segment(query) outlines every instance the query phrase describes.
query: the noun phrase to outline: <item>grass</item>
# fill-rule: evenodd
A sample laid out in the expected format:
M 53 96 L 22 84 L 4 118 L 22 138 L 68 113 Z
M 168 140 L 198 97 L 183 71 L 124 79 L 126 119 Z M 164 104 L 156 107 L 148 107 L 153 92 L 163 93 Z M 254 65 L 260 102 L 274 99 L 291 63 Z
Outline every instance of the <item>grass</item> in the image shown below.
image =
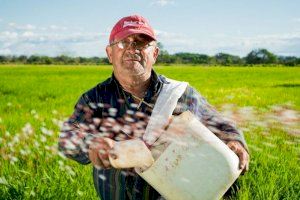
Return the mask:
M 74 105 L 81 94 L 98 83 L 104 80 L 111 75 L 113 69 L 109 66 L 17 66 L 0 66 L 0 199 L 97 199 L 92 180 L 91 171 L 91 165 L 86 166 L 80 165 L 59 155 L 57 151 L 58 124 L 72 113 Z M 299 112 L 300 100 L 300 68 L 266 67 L 221 67 L 174 66 L 170 67 L 154 67 L 158 72 L 174 79 L 187 81 L 199 91 L 219 110 L 223 110 L 225 105 L 231 105 L 234 114 L 241 108 L 252 108 L 256 116 L 251 120 L 245 120 L 239 124 L 245 131 L 245 135 L 251 154 L 250 171 L 239 179 L 237 184 L 239 189 L 232 197 L 232 199 L 297 199 L 300 195 L 299 141 L 300 142 L 298 125 L 286 128 L 290 123 L 281 124 L 285 119 L 278 117 L 270 119 L 270 115 L 275 116 L 284 109 L 290 111 Z M 299 123 L 299 119 L 292 121 Z

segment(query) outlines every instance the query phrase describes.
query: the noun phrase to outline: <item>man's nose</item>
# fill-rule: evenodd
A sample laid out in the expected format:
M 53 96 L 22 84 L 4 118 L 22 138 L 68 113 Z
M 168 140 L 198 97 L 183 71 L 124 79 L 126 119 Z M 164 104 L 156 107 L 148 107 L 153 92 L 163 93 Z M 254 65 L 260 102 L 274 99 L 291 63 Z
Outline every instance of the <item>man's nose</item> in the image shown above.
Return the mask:
M 131 43 L 126 50 L 133 54 L 135 53 L 139 53 L 140 51 L 140 50 L 136 48 L 136 44 L 135 43 Z

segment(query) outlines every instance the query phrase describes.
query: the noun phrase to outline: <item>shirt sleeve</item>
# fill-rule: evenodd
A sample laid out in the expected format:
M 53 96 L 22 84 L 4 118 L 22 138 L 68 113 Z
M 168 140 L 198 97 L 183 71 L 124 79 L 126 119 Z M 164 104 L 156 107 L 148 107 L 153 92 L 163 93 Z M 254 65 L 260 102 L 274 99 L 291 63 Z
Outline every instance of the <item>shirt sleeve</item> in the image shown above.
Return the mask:
M 91 137 L 91 133 L 87 132 L 88 128 L 87 129 L 87 125 L 91 122 L 93 111 L 89 104 L 89 100 L 87 95 L 82 95 L 79 99 L 75 106 L 74 111 L 70 118 L 66 121 L 65 121 L 60 133 L 58 146 L 60 151 L 67 157 L 72 159 L 82 164 L 86 164 L 90 163 L 88 155 L 89 142 L 88 142 Z
M 226 144 L 230 141 L 239 141 L 245 148 L 248 152 L 248 148 L 243 135 L 242 131 L 238 130 L 234 123 L 228 119 L 225 118 L 212 107 L 203 96 L 201 96 L 192 86 L 188 86 L 184 93 L 179 100 L 176 108 L 173 114 L 177 115 L 185 111 L 189 110 L 212 132 L 220 139 Z

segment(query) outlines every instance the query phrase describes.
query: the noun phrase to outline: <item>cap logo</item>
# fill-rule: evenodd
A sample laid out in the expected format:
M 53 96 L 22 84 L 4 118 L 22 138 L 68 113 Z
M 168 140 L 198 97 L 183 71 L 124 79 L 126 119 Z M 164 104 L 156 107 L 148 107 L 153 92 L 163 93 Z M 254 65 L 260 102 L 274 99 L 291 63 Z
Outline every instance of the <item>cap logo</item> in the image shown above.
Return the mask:
M 123 29 L 124 28 L 128 26 L 133 26 L 146 25 L 144 22 L 138 21 L 124 21 L 123 25 Z

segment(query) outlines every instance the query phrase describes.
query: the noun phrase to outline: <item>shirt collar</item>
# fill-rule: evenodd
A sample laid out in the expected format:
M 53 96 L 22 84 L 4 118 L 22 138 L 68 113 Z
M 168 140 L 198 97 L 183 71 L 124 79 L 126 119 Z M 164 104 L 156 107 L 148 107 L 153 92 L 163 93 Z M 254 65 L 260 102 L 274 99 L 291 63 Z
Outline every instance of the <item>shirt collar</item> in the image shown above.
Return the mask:
M 151 78 L 149 89 L 148 87 L 148 91 L 150 90 L 153 95 L 159 93 L 159 92 L 161 89 L 163 84 L 168 84 L 168 83 L 164 76 L 160 75 L 158 75 L 152 68 L 151 75 L 150 80 Z M 114 75 L 114 73 L 112 73 L 111 77 L 107 83 L 108 84 L 115 84 L 120 88 L 122 88 L 121 84 L 119 82 Z

